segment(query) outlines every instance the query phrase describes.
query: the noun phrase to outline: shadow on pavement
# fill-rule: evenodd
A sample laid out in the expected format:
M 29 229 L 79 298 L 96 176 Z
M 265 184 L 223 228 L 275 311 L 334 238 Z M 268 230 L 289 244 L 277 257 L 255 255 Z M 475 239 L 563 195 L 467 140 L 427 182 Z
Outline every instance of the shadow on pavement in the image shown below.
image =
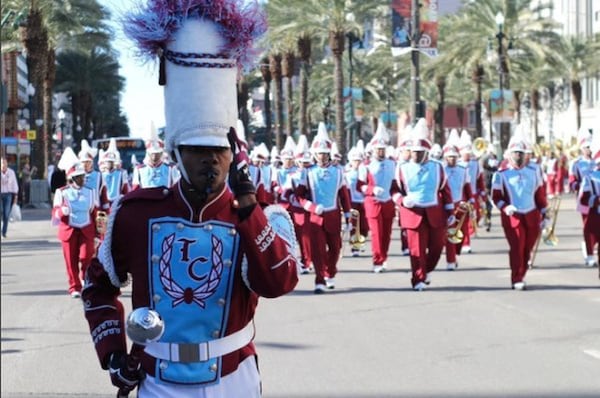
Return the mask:
M 29 252 L 43 250 L 53 250 L 60 246 L 60 242 L 45 240 L 23 240 L 15 241 L 5 240 L 2 244 L 2 256 L 7 258 L 6 253 L 21 251 L 25 251 Z

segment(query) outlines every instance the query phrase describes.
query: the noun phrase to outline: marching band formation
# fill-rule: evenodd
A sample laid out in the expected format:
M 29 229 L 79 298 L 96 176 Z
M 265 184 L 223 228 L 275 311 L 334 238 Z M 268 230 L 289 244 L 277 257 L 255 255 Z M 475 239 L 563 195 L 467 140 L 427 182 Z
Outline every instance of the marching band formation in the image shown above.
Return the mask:
M 341 164 L 335 143 L 329 137 L 323 122 L 310 146 L 306 136 L 301 135 L 297 143 L 289 136 L 281 152 L 269 151 L 263 143 L 250 152 L 250 172 L 261 207 L 279 203 L 288 212 L 293 222 L 301 254 L 301 274 L 315 273 L 315 293 L 319 294 L 335 288 L 335 278 L 345 235 L 354 258 L 367 250 L 367 236 L 370 240 L 372 273 L 380 273 L 386 270 L 394 220 L 398 218 L 403 254 L 410 256 L 413 290 L 422 291 L 431 281 L 431 275 L 444 251 L 447 271 L 458 269 L 460 254 L 472 252 L 471 241 L 483 219 L 488 232 L 491 226 L 491 212 L 494 207 L 500 211 L 502 226 L 508 243 L 512 289 L 526 289 L 525 274 L 532 267 L 539 242 L 556 246 L 555 226 L 561 195 L 566 190 L 577 194 L 577 210 L 582 216 L 583 235 L 582 248 L 585 267 L 596 267 L 599 261 L 593 256 L 600 232 L 600 147 L 590 132 L 583 129 L 578 134 L 579 156 L 571 162 L 567 174 L 568 159 L 561 151 L 530 144 L 518 130 L 511 140 L 503 161 L 499 163 L 482 138 L 472 141 L 468 131 L 451 130 L 445 145 L 431 144 L 425 119 L 421 119 L 396 149 L 392 147 L 385 127 L 381 124 L 366 147 L 361 139 L 348 151 L 346 165 Z M 76 298 L 80 296 L 82 276 L 103 237 L 112 201 L 130 191 L 159 186 L 171 187 L 181 178 L 176 166 L 168 161 L 163 142 L 155 135 L 147 141 L 147 154 L 143 163 L 136 166 L 130 181 L 125 170 L 120 169 L 120 156 L 114 144 L 100 154 L 97 171 L 92 163 L 97 153 L 84 139 L 78 157 L 66 150 L 59 168 L 66 170 L 69 182 L 54 198 L 54 216 L 63 246 L 69 284 L 69 293 Z M 241 121 L 237 127 L 243 133 Z

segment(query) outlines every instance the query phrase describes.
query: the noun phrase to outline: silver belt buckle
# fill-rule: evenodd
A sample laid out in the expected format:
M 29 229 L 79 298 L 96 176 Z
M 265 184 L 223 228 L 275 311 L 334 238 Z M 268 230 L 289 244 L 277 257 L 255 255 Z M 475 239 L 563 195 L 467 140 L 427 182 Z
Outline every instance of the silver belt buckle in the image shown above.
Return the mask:
M 178 346 L 179 362 L 185 363 L 196 362 L 205 362 L 210 358 L 208 344 L 206 343 L 194 344 L 196 343 L 179 343 Z

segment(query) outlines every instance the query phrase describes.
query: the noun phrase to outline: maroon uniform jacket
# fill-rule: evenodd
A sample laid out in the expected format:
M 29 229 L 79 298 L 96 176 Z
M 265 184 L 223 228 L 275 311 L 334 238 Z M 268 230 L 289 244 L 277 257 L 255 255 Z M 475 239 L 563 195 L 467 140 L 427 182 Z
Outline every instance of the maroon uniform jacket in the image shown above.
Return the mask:
M 296 260 L 289 250 L 286 242 L 273 232 L 261 207 L 256 205 L 247 217 L 241 220 L 235 207 L 233 194 L 226 187 L 216 199 L 201 208 L 195 208 L 182 195 L 180 183 L 170 188 L 153 188 L 134 191 L 120 199 L 120 207 L 111 215 L 107 236 L 98 258 L 93 259 L 82 295 L 85 305 L 85 311 L 99 360 L 103 368 L 107 369 L 110 353 L 117 351 L 126 351 L 126 343 L 123 306 L 118 298 L 121 293 L 120 287 L 126 283 L 130 274 L 132 281 L 132 308 L 152 307 L 152 300 L 150 296 L 149 275 L 152 265 L 149 244 L 149 220 L 164 217 L 175 217 L 191 223 L 197 223 L 213 220 L 234 224 L 239 237 L 239 254 L 233 276 L 228 315 L 224 337 L 236 332 L 253 320 L 259 297 L 277 297 L 293 290 L 298 280 Z M 221 377 L 229 374 L 237 369 L 239 363 L 255 353 L 255 345 L 251 342 L 245 346 L 224 356 L 222 360 Z M 142 367 L 150 376 L 155 376 L 155 358 L 140 350 Z M 242 270 L 242 253 L 247 259 L 247 268 Z M 105 252 L 112 255 L 112 268 L 105 257 Z M 121 286 L 115 286 L 116 278 Z

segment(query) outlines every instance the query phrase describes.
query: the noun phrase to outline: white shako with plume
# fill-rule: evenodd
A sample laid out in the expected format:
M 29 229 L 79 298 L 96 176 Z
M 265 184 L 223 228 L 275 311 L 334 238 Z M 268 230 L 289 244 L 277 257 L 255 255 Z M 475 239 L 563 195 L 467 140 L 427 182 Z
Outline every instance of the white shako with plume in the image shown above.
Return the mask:
M 150 128 L 150 138 L 145 141 L 146 152 L 147 154 L 162 153 L 164 150 L 164 142 L 158 138 L 158 131 L 152 121 Z
M 452 128 L 448 137 L 446 143 L 443 148 L 443 152 L 444 156 L 459 156 L 460 138 L 457 129 Z
M 285 159 L 293 159 L 294 157 L 294 153 L 296 146 L 296 145 L 292 136 L 287 136 L 285 144 L 283 148 L 280 152 L 280 156 L 282 160 Z
M 326 153 L 331 154 L 332 142 L 329 137 L 327 131 L 326 126 L 324 122 L 320 122 L 318 126 L 318 130 L 316 136 L 315 136 L 311 145 L 311 150 L 314 154 L 321 153 Z
M 167 152 L 174 152 L 183 177 L 189 182 L 187 174 L 183 168 L 178 148 L 181 145 L 229 147 L 227 132 L 236 127 L 238 115 L 236 87 L 238 73 L 244 63 L 248 65 L 253 57 L 251 49 L 253 41 L 266 31 L 266 19 L 257 3 L 243 0 L 189 0 L 183 1 L 161 0 L 148 0 L 145 5 L 126 17 L 125 32 L 137 45 L 140 54 L 150 58 L 160 57 L 159 83 L 164 86 L 165 117 L 166 121 L 165 145 Z
M 380 121 L 377 128 L 376 132 L 370 142 L 372 148 L 377 149 L 386 149 L 388 145 L 389 141 L 389 135 L 387 129 L 384 124 Z
M 81 149 L 78 154 L 78 156 L 79 160 L 84 161 L 92 161 L 98 153 L 98 149 L 96 148 L 91 148 L 87 140 L 83 139 L 81 142 Z
M 409 136 L 410 144 L 411 142 L 410 149 L 412 151 L 424 151 L 429 152 L 432 146 L 432 144 L 429 138 L 429 128 L 427 127 L 427 123 L 424 118 L 420 118 L 410 132 Z
M 579 148 L 590 147 L 592 140 L 593 137 L 590 131 L 587 127 L 582 127 L 578 130 L 577 137 L 577 144 Z
M 312 157 L 308 141 L 307 136 L 303 134 L 301 134 L 298 139 L 298 141 L 294 152 L 297 163 L 312 163 Z
M 461 153 L 472 153 L 472 139 L 470 135 L 467 130 L 464 129 L 461 131 L 459 148 Z
M 67 147 L 64 151 L 57 165 L 58 168 L 65 171 L 67 179 L 80 175 L 85 175 L 85 170 L 78 157 L 74 152 L 71 147 Z

